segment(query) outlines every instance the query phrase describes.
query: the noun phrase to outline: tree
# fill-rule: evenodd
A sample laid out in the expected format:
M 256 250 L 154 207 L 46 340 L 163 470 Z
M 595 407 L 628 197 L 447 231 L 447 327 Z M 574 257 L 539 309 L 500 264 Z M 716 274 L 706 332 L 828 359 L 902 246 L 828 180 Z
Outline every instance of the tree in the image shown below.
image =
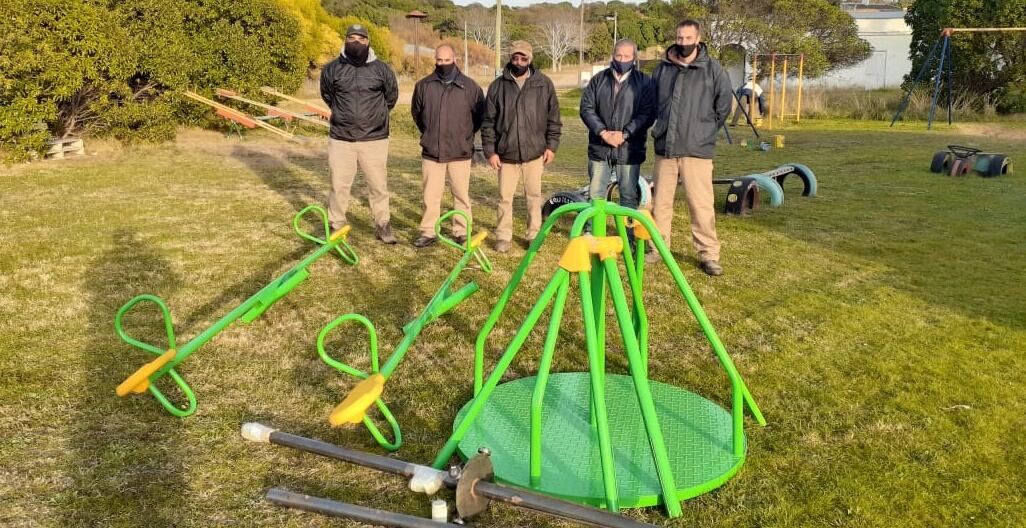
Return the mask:
M 536 47 L 549 57 L 555 70 L 561 71 L 564 58 L 580 46 L 580 25 L 579 20 L 572 11 L 556 8 L 540 9 L 532 14 L 536 34 L 533 40 Z
M 957 89 L 983 94 L 993 93 L 1001 98 L 1026 88 L 1026 33 L 955 33 L 950 40 L 953 62 L 953 83 Z M 939 40 L 941 27 L 1026 27 L 1026 0 L 1006 0 L 999 2 L 981 2 L 977 0 L 916 0 L 906 14 L 905 20 L 912 28 L 910 55 L 913 65 L 906 82 L 911 82 L 920 70 L 932 46 Z M 929 83 L 933 77 L 926 75 L 923 80 Z M 931 67 L 936 68 L 936 61 Z

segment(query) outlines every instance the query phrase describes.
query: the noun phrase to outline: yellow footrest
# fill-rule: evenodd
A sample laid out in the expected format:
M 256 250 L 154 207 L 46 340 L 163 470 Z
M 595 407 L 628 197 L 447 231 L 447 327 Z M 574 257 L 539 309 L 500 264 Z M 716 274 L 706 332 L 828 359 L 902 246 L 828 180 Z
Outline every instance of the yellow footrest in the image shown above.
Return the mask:
M 358 384 L 349 394 L 332 412 L 329 418 L 329 422 L 333 427 L 337 427 L 349 424 L 357 424 L 361 423 L 368 409 L 382 394 L 386 378 L 379 374 L 373 374 Z

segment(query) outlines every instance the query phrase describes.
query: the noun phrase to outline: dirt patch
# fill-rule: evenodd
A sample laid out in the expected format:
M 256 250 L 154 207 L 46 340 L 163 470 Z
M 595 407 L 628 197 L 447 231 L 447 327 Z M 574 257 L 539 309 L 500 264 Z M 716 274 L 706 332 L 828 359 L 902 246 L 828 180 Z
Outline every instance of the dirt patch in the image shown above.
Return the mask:
M 1009 127 L 1002 124 L 967 123 L 968 124 L 959 124 L 957 127 L 958 131 L 967 135 L 972 135 L 993 138 L 1003 140 L 1026 140 L 1026 128 L 1019 128 Z

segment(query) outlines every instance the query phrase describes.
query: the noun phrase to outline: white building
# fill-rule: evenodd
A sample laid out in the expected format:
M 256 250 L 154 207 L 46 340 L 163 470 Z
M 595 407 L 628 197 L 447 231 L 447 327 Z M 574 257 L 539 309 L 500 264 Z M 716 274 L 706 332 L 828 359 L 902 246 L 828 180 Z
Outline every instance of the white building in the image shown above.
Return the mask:
M 843 8 L 855 19 L 859 36 L 871 44 L 872 51 L 870 57 L 856 65 L 829 73 L 815 80 L 807 80 L 808 84 L 823 86 L 848 87 L 860 87 L 870 89 L 899 86 L 912 67 L 909 57 L 912 30 L 904 20 L 905 11 L 897 7 L 874 5 L 842 4 Z

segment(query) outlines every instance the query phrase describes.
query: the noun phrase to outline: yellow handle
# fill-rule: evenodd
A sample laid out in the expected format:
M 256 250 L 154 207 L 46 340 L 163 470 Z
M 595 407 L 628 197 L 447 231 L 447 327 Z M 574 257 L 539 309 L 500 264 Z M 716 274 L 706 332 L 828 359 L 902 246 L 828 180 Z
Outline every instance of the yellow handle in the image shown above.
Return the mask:
M 349 394 L 332 412 L 329 418 L 329 422 L 334 428 L 348 424 L 358 424 L 363 420 L 367 410 L 382 394 L 386 378 L 379 374 L 373 374 L 358 384 Z
M 652 236 L 644 226 L 644 225 L 631 219 L 631 220 L 626 227 L 633 228 L 635 238 L 642 240 L 652 240 Z M 654 224 L 654 219 L 650 211 L 646 209 L 643 209 L 639 212 Z
M 489 234 L 488 230 L 484 230 L 473 236 L 471 240 L 469 245 L 470 249 L 476 249 L 482 244 Z
M 156 359 L 142 366 L 116 388 L 117 395 L 123 397 L 132 393 L 138 394 L 146 391 L 150 384 L 149 377 L 174 358 L 178 352 L 174 349 L 170 349 Z
M 329 238 L 329 242 L 333 242 L 339 238 L 343 238 L 343 240 L 347 236 L 351 229 L 351 225 L 347 224 L 342 227 L 331 234 Z

